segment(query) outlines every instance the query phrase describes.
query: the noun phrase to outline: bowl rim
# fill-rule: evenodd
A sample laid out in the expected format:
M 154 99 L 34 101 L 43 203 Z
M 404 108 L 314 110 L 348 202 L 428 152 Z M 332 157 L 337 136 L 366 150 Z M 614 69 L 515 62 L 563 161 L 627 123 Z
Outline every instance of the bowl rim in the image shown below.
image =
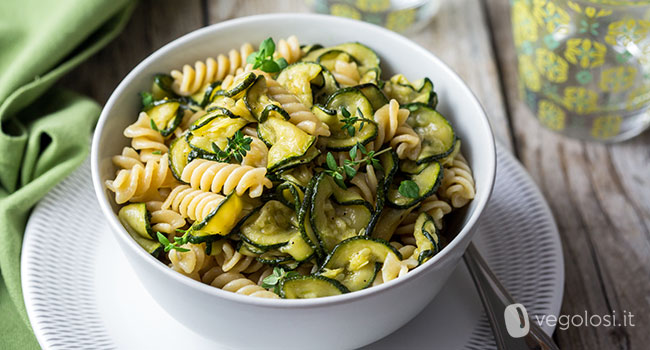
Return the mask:
M 493 130 L 484 108 L 475 95 L 459 75 L 435 55 L 404 36 L 373 24 L 350 19 L 319 14 L 293 13 L 275 13 L 241 17 L 206 26 L 186 34 L 170 42 L 152 53 L 131 70 L 122 80 L 113 92 L 103 108 L 94 133 L 91 149 L 91 165 L 94 190 L 104 216 L 110 224 L 112 233 L 145 263 L 149 264 L 172 280 L 203 292 L 232 302 L 272 308 L 286 308 L 297 309 L 319 307 L 348 303 L 375 294 L 380 294 L 396 285 L 420 278 L 440 260 L 448 259 L 457 246 L 472 232 L 492 193 L 496 174 L 496 148 Z M 173 270 L 142 249 L 128 234 L 119 221 L 110 203 L 100 176 L 99 165 L 99 142 L 105 125 L 117 100 L 134 78 L 138 76 L 149 65 L 187 42 L 213 32 L 217 32 L 229 27 L 245 26 L 257 22 L 286 21 L 296 17 L 307 18 L 314 21 L 326 21 L 334 25 L 338 23 L 357 26 L 359 30 L 374 32 L 378 35 L 403 42 L 416 53 L 425 57 L 446 71 L 449 75 L 479 107 L 481 111 L 480 116 L 475 116 L 477 125 L 488 132 L 487 143 L 484 151 L 487 162 L 486 181 L 486 195 L 476 201 L 476 208 L 458 234 L 441 251 L 420 267 L 401 277 L 371 288 L 335 296 L 307 299 L 274 299 L 256 298 L 225 291 L 192 279 Z

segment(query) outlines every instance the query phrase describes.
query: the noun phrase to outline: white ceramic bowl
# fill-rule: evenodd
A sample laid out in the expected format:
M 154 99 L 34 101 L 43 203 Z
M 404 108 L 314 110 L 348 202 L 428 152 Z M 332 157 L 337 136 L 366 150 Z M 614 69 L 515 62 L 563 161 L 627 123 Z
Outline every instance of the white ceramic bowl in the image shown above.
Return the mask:
M 402 36 L 376 26 L 357 21 L 321 15 L 291 14 L 277 14 L 241 18 L 206 27 L 181 37 L 153 53 L 130 72 L 113 93 L 102 112 L 92 143 L 92 166 L 94 186 L 101 207 L 123 252 L 151 296 L 171 315 L 196 333 L 233 347 L 256 348 L 337 349 L 359 347 L 377 340 L 395 331 L 419 313 L 436 295 L 458 263 L 474 232 L 474 227 L 490 196 L 495 174 L 495 144 L 488 120 L 478 101 L 459 77 L 435 56 Z M 184 64 L 225 52 L 246 42 L 259 43 L 267 37 L 282 38 L 296 33 L 302 43 L 317 43 L 331 45 L 349 41 L 360 41 L 376 51 L 381 59 L 385 77 L 398 71 L 411 80 L 426 76 L 432 79 L 439 97 L 439 110 L 449 119 L 463 142 L 462 149 L 474 172 L 477 190 L 476 197 L 448 229 L 457 230 L 458 236 L 432 259 L 406 276 L 379 286 L 339 296 L 306 300 L 268 300 L 230 293 L 195 281 L 172 270 L 144 251 L 129 236 L 118 221 L 116 214 L 118 208 L 113 199 L 113 194 L 104 187 L 105 180 L 114 178 L 115 170 L 110 158 L 130 142 L 121 135 L 125 127 L 136 120 L 140 103 L 138 92 L 150 89 L 154 73 L 167 72 Z

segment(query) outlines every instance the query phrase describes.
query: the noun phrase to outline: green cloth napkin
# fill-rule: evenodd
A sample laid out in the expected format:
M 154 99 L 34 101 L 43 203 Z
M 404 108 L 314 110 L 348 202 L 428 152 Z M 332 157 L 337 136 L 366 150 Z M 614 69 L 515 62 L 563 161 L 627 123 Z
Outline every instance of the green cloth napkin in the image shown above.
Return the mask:
M 104 46 L 120 32 L 130 16 L 134 3 L 129 0 L 1 0 L 0 6 L 0 234 L 0 349 L 30 349 L 39 347 L 31 329 L 24 305 L 20 277 L 20 255 L 25 224 L 31 209 L 43 195 L 79 165 L 87 157 L 90 135 L 100 111 L 99 105 L 88 98 L 52 86 L 61 77 Z

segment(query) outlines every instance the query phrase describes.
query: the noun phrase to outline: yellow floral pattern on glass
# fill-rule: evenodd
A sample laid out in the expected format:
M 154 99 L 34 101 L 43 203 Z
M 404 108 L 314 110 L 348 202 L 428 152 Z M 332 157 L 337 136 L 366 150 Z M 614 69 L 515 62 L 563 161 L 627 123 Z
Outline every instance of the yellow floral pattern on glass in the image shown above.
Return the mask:
M 372 13 L 382 12 L 390 9 L 391 5 L 390 0 L 357 0 L 356 5 L 360 10 Z
M 578 114 L 584 114 L 589 113 L 595 110 L 597 106 L 598 94 L 594 91 L 581 87 L 569 86 L 564 89 L 564 96 L 563 100 L 565 108 Z
M 547 100 L 541 100 L 538 105 L 538 110 L 537 115 L 540 122 L 542 124 L 548 128 L 553 130 L 560 131 L 565 128 L 566 118 L 565 112 L 558 106 L 552 102 Z
M 622 20 L 610 23 L 607 34 L 605 37 L 605 41 L 609 44 L 614 46 L 619 45 L 625 47 L 631 44 L 637 44 L 642 40 L 646 38 L 650 29 L 650 22 L 643 20 L 636 20 L 632 18 L 627 18 Z
M 514 2 L 512 9 L 513 13 L 512 17 L 514 32 L 514 41 L 516 46 L 519 47 L 525 42 L 535 42 L 538 38 L 538 32 L 536 23 L 526 4 L 522 1 Z
M 567 61 L 575 65 L 578 65 L 583 68 L 594 68 L 602 65 L 604 62 L 607 49 L 606 46 L 600 43 L 589 39 L 577 38 L 572 38 L 566 41 L 566 48 L 564 54 Z
M 624 91 L 632 87 L 634 83 L 637 71 L 633 66 L 621 66 L 603 70 L 602 72 L 599 86 L 602 91 L 617 93 Z
M 415 20 L 416 13 L 415 9 L 405 9 L 390 13 L 387 17 L 386 24 L 386 28 L 399 32 L 404 30 L 408 28 L 412 25 Z
M 639 109 L 650 102 L 650 86 L 641 86 L 630 93 L 627 100 L 627 110 L 634 110 Z
M 566 61 L 562 58 L 551 51 L 543 48 L 539 48 L 535 51 L 536 57 L 535 63 L 541 74 L 545 76 L 550 82 L 561 83 L 567 80 L 568 65 Z
M 579 4 L 573 1 L 568 1 L 567 5 L 573 10 L 577 12 L 585 15 L 589 18 L 598 18 L 610 15 L 612 14 L 612 10 L 606 9 L 597 9 L 591 6 L 587 6 L 583 9 Z
M 352 19 L 357 19 L 357 20 L 361 19 L 361 13 L 351 6 L 344 4 L 340 4 L 332 4 L 330 8 L 330 13 L 335 16 L 351 18 Z
M 541 82 L 539 74 L 535 68 L 533 62 L 532 58 L 529 56 L 524 55 L 520 56 L 518 61 L 519 67 L 519 72 L 520 78 L 524 83 L 527 88 L 532 91 L 537 92 L 541 89 Z
M 592 125 L 591 134 L 594 138 L 604 140 L 611 138 L 619 134 L 622 122 L 622 117 L 619 115 L 612 115 L 608 116 L 602 116 L 595 119 Z
M 550 33 L 564 33 L 568 32 L 570 17 L 566 11 L 556 5 L 554 1 L 544 0 L 533 0 L 533 15 L 537 22 Z

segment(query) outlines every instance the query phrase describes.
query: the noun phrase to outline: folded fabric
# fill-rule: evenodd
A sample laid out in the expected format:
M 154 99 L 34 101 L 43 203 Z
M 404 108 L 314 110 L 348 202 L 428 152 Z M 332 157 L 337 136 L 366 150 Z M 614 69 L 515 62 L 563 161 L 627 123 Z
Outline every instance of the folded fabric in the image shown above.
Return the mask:
M 32 332 L 24 306 L 20 277 L 20 254 L 24 229 L 30 210 L 44 194 L 80 164 L 87 156 L 90 135 L 101 108 L 90 99 L 52 86 L 61 77 L 113 39 L 125 25 L 134 6 L 131 0 L 2 0 L 0 4 L 0 220 L 0 297 L 0 349 L 27 349 L 39 347 Z

